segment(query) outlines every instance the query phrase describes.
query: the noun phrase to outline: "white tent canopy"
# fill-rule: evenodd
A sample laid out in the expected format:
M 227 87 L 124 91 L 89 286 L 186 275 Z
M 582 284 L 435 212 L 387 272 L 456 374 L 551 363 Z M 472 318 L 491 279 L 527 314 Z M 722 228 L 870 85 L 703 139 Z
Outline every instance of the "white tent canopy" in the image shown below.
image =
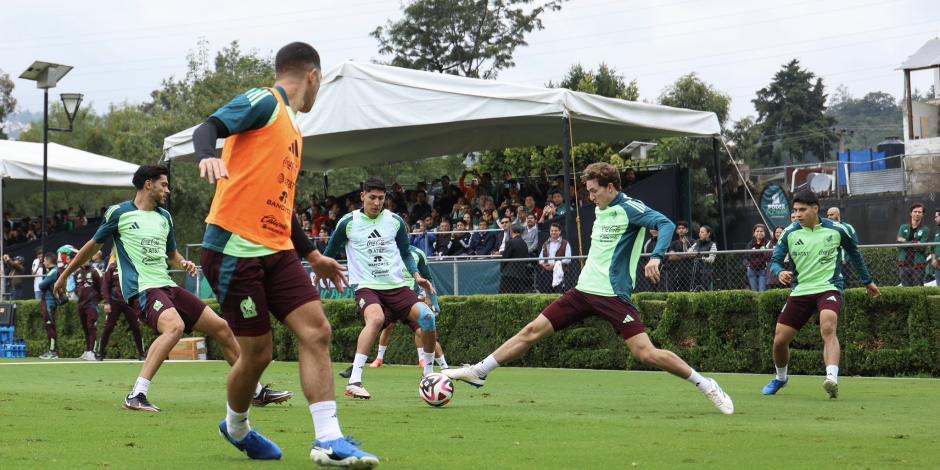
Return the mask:
M 138 169 L 137 165 L 54 143 L 48 143 L 48 180 L 50 189 L 110 188 L 131 187 L 133 174 Z M 2 192 L 3 196 L 30 193 L 41 190 L 43 175 L 43 143 L 0 140 L 0 176 L 3 180 Z
M 626 141 L 674 136 L 710 137 L 721 132 L 716 114 L 608 98 L 562 89 L 527 86 L 490 80 L 476 79 L 381 65 L 347 62 L 325 75 L 313 112 L 298 117 L 304 140 L 304 168 L 316 171 L 349 166 L 362 166 L 383 162 L 414 160 L 455 153 L 517 146 L 562 144 L 562 117 L 570 117 L 573 142 Z M 193 156 L 192 127 L 164 140 L 165 160 Z

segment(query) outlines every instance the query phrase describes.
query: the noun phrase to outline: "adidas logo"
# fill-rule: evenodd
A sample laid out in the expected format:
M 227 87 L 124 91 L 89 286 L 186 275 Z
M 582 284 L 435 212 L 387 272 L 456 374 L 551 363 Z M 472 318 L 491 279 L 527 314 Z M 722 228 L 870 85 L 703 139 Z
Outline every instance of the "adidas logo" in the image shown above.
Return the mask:
M 798 240 L 795 244 L 795 246 L 800 246 L 804 245 L 804 244 L 803 240 Z
M 635 321 L 635 319 L 630 315 L 628 313 L 623 321 L 624 324 Z
M 377 229 L 374 229 L 370 235 L 367 237 L 370 239 L 381 238 L 381 234 L 379 233 Z
M 140 229 L 140 227 L 138 223 L 137 222 L 133 222 L 128 228 L 129 229 Z
M 832 301 L 837 301 L 837 298 L 834 296 L 830 296 L 825 300 Z

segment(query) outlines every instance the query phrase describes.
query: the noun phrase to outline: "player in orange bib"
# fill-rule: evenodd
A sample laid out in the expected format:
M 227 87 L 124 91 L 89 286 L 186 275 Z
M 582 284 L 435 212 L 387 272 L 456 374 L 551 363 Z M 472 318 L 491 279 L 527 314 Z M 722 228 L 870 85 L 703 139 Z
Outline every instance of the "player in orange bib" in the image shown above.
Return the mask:
M 253 459 L 279 459 L 282 453 L 277 445 L 249 427 L 248 412 L 255 385 L 272 358 L 271 315 L 285 325 L 298 337 L 301 384 L 313 419 L 316 436 L 309 455 L 319 465 L 371 468 L 379 464 L 378 458 L 357 448 L 355 443 L 343 437 L 338 423 L 329 348 L 332 332 L 318 294 L 300 260 L 305 257 L 317 275 L 341 287 L 349 284 L 338 262 L 321 254 L 307 237 L 293 211 L 297 176 L 300 172 L 303 140 L 294 115 L 312 110 L 322 77 L 318 52 L 308 44 L 296 42 L 280 48 L 275 58 L 275 86 L 248 90 L 218 110 L 194 131 L 193 142 L 199 160 L 200 175 L 216 186 L 203 241 L 202 268 L 219 301 L 223 315 L 236 336 L 242 353 L 229 374 L 227 417 L 219 426 L 221 434 L 233 445 Z M 226 138 L 221 158 L 215 156 L 216 139 Z

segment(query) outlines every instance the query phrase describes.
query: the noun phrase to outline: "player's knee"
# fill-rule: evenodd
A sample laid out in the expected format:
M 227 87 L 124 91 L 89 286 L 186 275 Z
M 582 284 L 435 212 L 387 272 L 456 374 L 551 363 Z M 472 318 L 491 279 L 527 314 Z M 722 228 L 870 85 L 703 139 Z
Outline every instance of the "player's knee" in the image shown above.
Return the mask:
M 636 349 L 633 353 L 637 360 L 644 364 L 650 365 L 656 363 L 656 354 L 657 350 L 652 347 L 641 347 Z
M 834 323 L 824 323 L 820 325 L 821 327 L 821 336 L 826 337 L 834 336 L 836 333 L 836 327 Z
M 429 306 L 421 302 L 418 306 L 419 314 L 418 323 L 421 329 L 425 332 L 431 333 L 436 331 L 436 315 Z

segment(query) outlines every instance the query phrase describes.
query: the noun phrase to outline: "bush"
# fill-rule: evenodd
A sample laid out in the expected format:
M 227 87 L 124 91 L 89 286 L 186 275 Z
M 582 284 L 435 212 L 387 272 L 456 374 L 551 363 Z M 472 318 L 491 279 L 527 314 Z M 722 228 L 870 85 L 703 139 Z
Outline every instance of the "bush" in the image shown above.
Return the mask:
M 697 293 L 639 293 L 633 298 L 654 343 L 679 354 L 694 368 L 704 371 L 767 373 L 773 370 L 771 350 L 776 320 L 789 292 L 785 290 L 772 290 L 761 294 L 749 291 L 724 291 Z M 940 289 L 887 287 L 879 299 L 870 299 L 863 289 L 847 289 L 838 331 L 843 350 L 842 370 L 847 374 L 880 375 L 940 375 Z M 441 343 L 451 363 L 474 362 L 484 358 L 533 319 L 558 296 L 550 295 L 479 295 L 445 297 L 440 300 L 444 311 L 437 322 Z M 614 369 L 650 369 L 632 357 L 622 340 L 604 320 L 592 318 L 543 340 L 514 366 Z M 333 331 L 331 355 L 335 362 L 351 361 L 362 324 L 353 300 L 331 300 L 323 302 Z M 818 318 L 812 318 L 791 345 L 791 372 L 816 375 L 824 371 Z M 18 301 L 17 335 L 29 338 L 29 355 L 36 356 L 47 348 L 38 301 Z M 77 358 L 85 347 L 75 311 L 74 301 L 58 309 L 60 355 Z M 414 365 L 417 361 L 414 335 L 402 324 L 394 332 L 385 362 Z M 282 324 L 273 321 L 274 355 L 276 360 L 297 360 L 296 339 Z M 112 336 L 109 357 L 131 357 L 135 355 L 131 336 L 122 319 Z M 219 347 L 209 340 L 209 358 L 221 358 Z M 149 343 L 155 334 L 142 324 L 145 342 Z

